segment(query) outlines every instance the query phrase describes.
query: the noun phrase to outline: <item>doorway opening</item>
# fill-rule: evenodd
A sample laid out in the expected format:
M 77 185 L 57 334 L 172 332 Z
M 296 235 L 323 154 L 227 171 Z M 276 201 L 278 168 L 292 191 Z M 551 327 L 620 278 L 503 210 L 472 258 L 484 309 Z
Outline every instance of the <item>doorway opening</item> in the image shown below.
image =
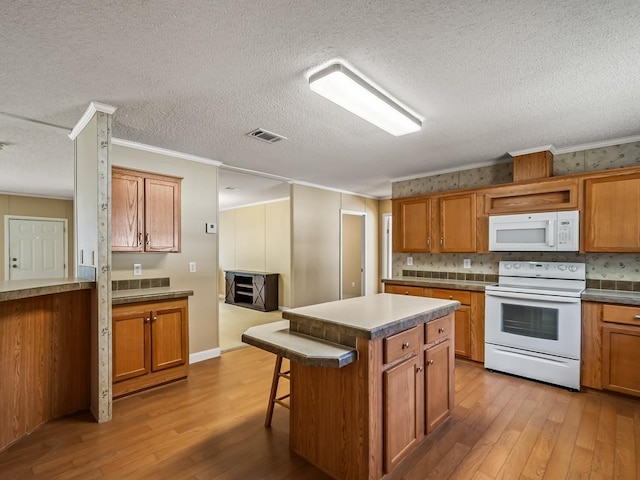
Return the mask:
M 340 299 L 345 299 L 358 297 L 364 295 L 366 291 L 366 274 L 365 269 L 366 247 L 366 213 L 346 210 L 341 210 L 340 259 Z
M 392 240 L 392 235 L 393 231 L 392 224 L 392 213 L 385 213 L 382 217 L 383 224 L 382 247 L 382 258 L 381 262 L 382 266 L 381 278 L 386 279 L 393 277 L 393 269 L 392 265 L 393 261 Z

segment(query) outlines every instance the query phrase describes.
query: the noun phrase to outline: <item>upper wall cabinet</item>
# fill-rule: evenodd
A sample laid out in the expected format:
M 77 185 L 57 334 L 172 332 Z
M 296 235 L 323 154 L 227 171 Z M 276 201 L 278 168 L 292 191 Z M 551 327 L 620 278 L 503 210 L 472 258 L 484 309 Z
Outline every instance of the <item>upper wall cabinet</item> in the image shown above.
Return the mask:
M 431 239 L 432 233 L 431 210 L 431 198 L 419 197 L 393 200 L 393 223 L 394 227 L 393 244 L 393 250 L 396 252 L 431 252 Z
M 488 189 L 484 195 L 484 214 L 508 214 L 538 212 L 560 210 L 577 210 L 579 205 L 579 180 L 575 178 L 562 178 L 546 179 L 524 184 L 498 186 Z
M 438 199 L 439 207 L 440 252 L 446 253 L 461 252 L 475 252 L 476 248 L 477 228 L 476 195 L 472 193 L 466 194 L 442 197 Z
M 117 167 L 112 167 L 112 216 L 112 252 L 180 252 L 181 210 L 181 178 Z
M 585 180 L 584 242 L 584 251 L 589 252 L 640 252 L 640 173 L 625 175 L 607 176 L 599 178 L 593 178 Z

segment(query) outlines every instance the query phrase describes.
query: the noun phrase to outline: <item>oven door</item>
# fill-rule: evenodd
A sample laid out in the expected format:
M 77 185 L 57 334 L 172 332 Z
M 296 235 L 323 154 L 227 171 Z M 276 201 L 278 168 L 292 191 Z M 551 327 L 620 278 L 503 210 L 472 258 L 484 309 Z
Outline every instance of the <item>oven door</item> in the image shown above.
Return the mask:
M 581 305 L 579 297 L 568 297 L 510 292 L 495 291 L 486 291 L 485 308 L 485 343 L 516 348 L 574 359 L 580 359 L 581 339 Z

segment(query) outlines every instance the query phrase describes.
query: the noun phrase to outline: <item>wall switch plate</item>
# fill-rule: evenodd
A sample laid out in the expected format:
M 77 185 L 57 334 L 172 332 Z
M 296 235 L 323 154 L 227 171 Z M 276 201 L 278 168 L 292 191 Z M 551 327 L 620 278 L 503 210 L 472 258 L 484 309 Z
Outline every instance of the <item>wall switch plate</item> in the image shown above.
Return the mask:
M 133 274 L 134 276 L 138 276 L 142 275 L 142 265 L 140 264 L 133 264 Z
M 413 258 L 412 256 L 408 256 L 406 260 L 406 262 L 408 266 L 412 266 L 413 264 Z
M 217 224 L 213 222 L 208 222 L 206 223 L 206 227 L 205 229 L 207 234 L 213 234 L 217 233 Z
M 196 262 L 191 261 L 193 262 L 189 262 L 189 272 L 192 273 L 196 272 Z
M 471 268 L 471 260 L 469 259 L 463 259 L 463 268 L 467 269 L 470 268 Z

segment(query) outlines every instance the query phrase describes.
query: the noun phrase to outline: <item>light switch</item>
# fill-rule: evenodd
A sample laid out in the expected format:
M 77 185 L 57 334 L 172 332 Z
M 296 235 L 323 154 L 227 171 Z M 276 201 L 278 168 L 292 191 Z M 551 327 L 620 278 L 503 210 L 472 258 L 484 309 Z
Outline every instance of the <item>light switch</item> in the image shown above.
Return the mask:
M 189 272 L 191 273 L 195 273 L 196 271 L 196 262 L 192 261 L 193 262 L 189 262 Z

